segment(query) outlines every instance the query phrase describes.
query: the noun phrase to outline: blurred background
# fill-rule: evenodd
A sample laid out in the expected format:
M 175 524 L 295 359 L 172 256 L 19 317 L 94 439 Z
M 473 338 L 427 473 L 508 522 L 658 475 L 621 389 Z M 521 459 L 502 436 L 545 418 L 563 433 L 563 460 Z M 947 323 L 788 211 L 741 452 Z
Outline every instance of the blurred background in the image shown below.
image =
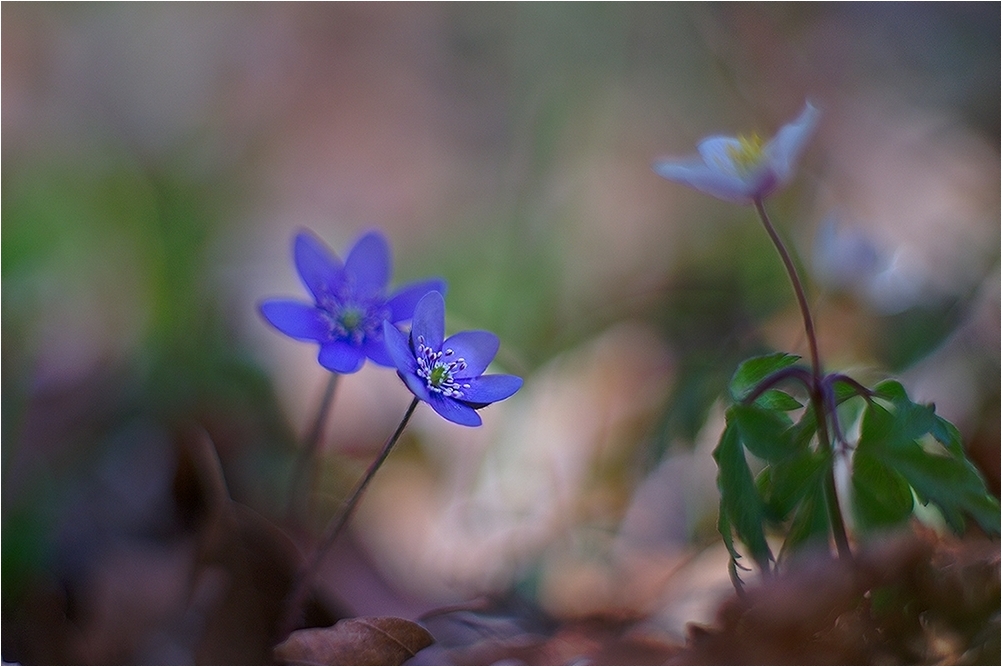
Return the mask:
M 287 515 L 290 472 L 328 380 L 313 346 L 281 336 L 256 313 L 264 297 L 307 298 L 291 260 L 293 234 L 311 228 L 341 255 L 366 229 L 383 229 L 394 249 L 394 285 L 436 274 L 449 279 L 448 329 L 491 329 L 502 339 L 496 369 L 525 377 L 523 391 L 482 411 L 484 427 L 466 430 L 421 407 L 320 574 L 317 594 L 329 616 L 420 614 L 487 594 L 507 594 L 554 619 L 606 614 L 645 619 L 654 633 L 681 638 L 687 621 L 707 622 L 730 586 L 716 522 L 714 446 L 721 430 L 721 393 L 740 359 L 770 350 L 806 351 L 800 318 L 783 270 L 751 208 L 725 204 L 656 177 L 649 164 L 660 156 L 689 154 L 708 133 L 773 132 L 811 100 L 823 114 L 793 183 L 767 203 L 808 281 L 824 362 L 870 383 L 888 372 L 957 425 L 994 493 L 999 491 L 1000 249 L 1000 8 L 996 3 L 902 4 L 20 4 L 2 5 L 2 564 L 3 660 L 27 662 L 234 662 L 267 659 L 266 628 L 296 563 L 402 416 L 410 396 L 392 371 L 371 365 L 341 380 L 317 465 L 310 512 Z M 226 494 L 247 511 L 228 524 L 216 515 Z

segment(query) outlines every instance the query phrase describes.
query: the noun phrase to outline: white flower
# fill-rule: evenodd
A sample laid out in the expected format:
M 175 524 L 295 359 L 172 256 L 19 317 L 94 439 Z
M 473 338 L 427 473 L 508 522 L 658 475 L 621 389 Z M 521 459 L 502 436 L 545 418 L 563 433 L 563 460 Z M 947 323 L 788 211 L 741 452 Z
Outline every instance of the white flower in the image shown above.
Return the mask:
M 764 198 L 786 183 L 792 175 L 796 162 L 816 127 L 819 111 L 808 102 L 797 119 L 781 128 L 774 138 L 766 144 L 757 134 L 736 137 L 712 136 L 701 141 L 698 146 L 699 155 L 686 158 L 667 158 L 656 161 L 652 168 L 661 177 L 689 186 L 723 200 L 736 203 L 749 204 Z

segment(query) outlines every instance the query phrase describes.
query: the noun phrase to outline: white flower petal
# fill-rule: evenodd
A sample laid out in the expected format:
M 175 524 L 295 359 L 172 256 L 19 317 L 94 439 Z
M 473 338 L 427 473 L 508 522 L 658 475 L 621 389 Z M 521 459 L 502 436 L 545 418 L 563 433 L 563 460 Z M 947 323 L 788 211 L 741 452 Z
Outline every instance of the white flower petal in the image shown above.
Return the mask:
M 723 200 L 736 203 L 750 203 L 752 196 L 748 183 L 740 177 L 709 165 L 699 158 L 692 158 L 683 160 L 665 159 L 654 163 L 653 170 L 664 178 L 693 188 Z
M 820 112 L 808 101 L 797 119 L 781 128 L 773 140 L 768 143 L 764 150 L 772 170 L 780 184 L 785 183 L 792 175 L 793 170 L 799 157 L 816 128 Z

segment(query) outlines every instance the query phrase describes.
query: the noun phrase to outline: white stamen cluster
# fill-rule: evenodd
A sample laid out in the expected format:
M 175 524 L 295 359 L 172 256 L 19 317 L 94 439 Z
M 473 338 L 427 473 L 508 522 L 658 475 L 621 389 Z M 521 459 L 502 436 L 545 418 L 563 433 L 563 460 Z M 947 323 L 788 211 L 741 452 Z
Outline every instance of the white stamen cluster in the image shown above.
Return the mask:
M 454 350 L 450 349 L 436 351 L 426 345 L 423 335 L 417 338 L 416 371 L 417 375 L 424 379 L 429 391 L 440 393 L 447 398 L 461 398 L 463 394 L 462 390 L 470 388 L 470 384 L 457 382 L 454 378 L 454 374 L 468 368 L 464 358 L 448 359 L 454 356 Z

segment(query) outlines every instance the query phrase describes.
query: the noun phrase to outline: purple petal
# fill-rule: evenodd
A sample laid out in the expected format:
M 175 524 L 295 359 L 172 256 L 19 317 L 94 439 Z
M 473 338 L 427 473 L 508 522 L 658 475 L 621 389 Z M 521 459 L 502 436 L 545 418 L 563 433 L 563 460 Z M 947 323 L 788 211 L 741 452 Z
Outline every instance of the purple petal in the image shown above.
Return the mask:
M 491 332 L 483 331 L 464 331 L 453 335 L 443 342 L 441 349 L 447 353 L 449 349 L 453 351 L 452 358 L 461 358 L 466 362 L 466 368 L 453 374 L 457 378 L 466 378 L 480 376 L 495 357 L 500 344 L 498 337 Z M 451 358 L 443 358 L 443 361 L 451 361 Z
M 412 340 L 416 341 L 419 337 L 423 338 L 425 345 L 436 350 L 440 349 L 444 336 L 444 323 L 445 311 L 444 298 L 440 292 L 427 292 L 418 302 L 413 315 L 411 332 Z
M 328 339 L 330 334 L 330 324 L 321 312 L 312 305 L 293 301 L 281 300 L 272 300 L 262 303 L 259 308 L 262 315 L 270 324 L 283 333 L 291 337 L 303 340 L 323 341 Z
M 329 250 L 325 244 L 310 233 L 305 231 L 297 234 L 294 243 L 294 259 L 296 267 L 302 281 L 318 301 L 323 295 L 332 293 L 343 280 L 343 269 L 340 261 L 334 253 Z
M 459 403 L 452 399 L 443 397 L 439 393 L 430 393 L 428 402 L 437 413 L 446 419 L 455 423 L 466 426 L 480 426 L 482 422 L 481 418 L 473 408 Z
M 444 295 L 446 291 L 446 284 L 444 280 L 436 278 L 410 283 L 398 289 L 388 300 L 386 304 L 390 311 L 390 322 L 398 323 L 412 319 L 416 305 L 420 298 L 429 292 L 436 291 Z
M 365 338 L 362 347 L 363 354 L 378 365 L 388 367 L 396 367 L 395 361 L 388 351 L 383 335 L 378 335 Z
M 403 372 L 413 372 L 416 367 L 415 358 L 405 335 L 389 322 L 384 320 L 383 327 L 384 334 L 383 339 L 387 351 L 397 369 Z
M 357 372 L 363 365 L 365 357 L 360 349 L 344 341 L 336 340 L 322 345 L 318 358 L 319 363 L 326 368 L 335 372 L 346 374 Z
M 653 171 L 664 178 L 688 186 L 723 200 L 736 203 L 749 203 L 753 197 L 749 184 L 741 178 L 709 165 L 700 158 L 688 158 L 686 159 L 667 159 L 658 161 L 653 164 Z
M 820 113 L 814 106 L 807 102 L 798 118 L 781 128 L 775 137 L 764 149 L 772 169 L 780 183 L 785 182 L 791 175 L 799 157 L 813 133 L 816 127 Z
M 348 253 L 345 263 L 345 273 L 354 280 L 354 288 L 357 294 L 381 294 L 387 287 L 390 276 L 390 252 L 387 240 L 378 232 L 374 231 L 366 234 L 359 239 Z
M 398 370 L 398 375 L 404 382 L 410 391 L 418 398 L 426 402 L 431 403 L 431 394 L 428 390 L 425 381 L 419 377 L 411 373 L 405 373 Z
M 503 400 L 511 396 L 521 388 L 523 381 L 519 376 L 496 374 L 464 379 L 463 384 L 470 384 L 469 388 L 462 388 L 462 400 L 470 403 L 487 404 Z

